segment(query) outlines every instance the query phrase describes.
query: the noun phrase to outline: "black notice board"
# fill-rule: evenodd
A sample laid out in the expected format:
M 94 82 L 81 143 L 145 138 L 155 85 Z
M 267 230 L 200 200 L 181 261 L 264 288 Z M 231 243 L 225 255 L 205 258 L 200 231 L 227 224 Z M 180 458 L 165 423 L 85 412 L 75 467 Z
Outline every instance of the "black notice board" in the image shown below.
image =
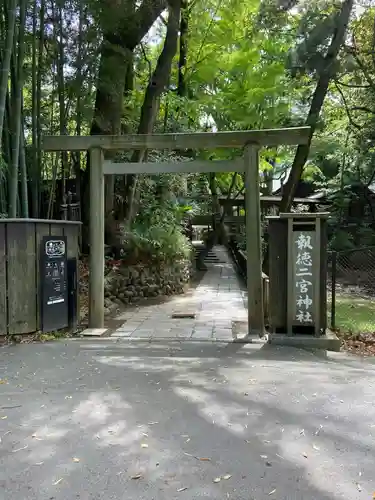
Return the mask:
M 41 256 L 40 275 L 42 302 L 41 304 L 42 326 L 43 333 L 68 327 L 68 304 L 67 261 L 67 239 L 63 236 L 44 236 L 41 243 Z

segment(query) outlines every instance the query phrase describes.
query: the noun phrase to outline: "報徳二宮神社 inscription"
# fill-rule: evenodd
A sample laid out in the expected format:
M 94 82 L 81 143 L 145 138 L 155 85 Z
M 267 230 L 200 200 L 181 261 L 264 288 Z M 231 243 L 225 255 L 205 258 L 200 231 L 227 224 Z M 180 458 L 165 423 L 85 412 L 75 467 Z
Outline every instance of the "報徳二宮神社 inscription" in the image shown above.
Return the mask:
M 313 281 L 313 256 L 314 232 L 293 231 L 293 238 L 295 261 L 295 285 L 296 289 L 295 298 L 295 312 L 294 323 L 307 326 L 313 324 L 313 294 L 314 290 Z

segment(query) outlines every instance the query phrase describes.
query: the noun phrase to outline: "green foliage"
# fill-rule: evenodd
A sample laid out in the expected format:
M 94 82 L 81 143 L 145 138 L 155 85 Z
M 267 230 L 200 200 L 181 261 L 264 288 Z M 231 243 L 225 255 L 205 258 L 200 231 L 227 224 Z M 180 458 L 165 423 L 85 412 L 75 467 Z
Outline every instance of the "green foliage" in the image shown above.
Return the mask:
M 331 250 L 340 251 L 350 250 L 356 247 L 355 246 L 353 240 L 353 235 L 349 233 L 343 229 L 334 229 L 333 236 L 330 240 L 330 246 L 329 244 Z M 332 219 L 332 221 L 330 221 L 332 228 L 334 223 Z
M 169 225 L 164 222 L 149 227 L 141 226 L 135 223 L 130 235 L 131 245 L 126 247 L 125 258 L 131 256 L 133 259 L 146 261 L 169 262 L 185 259 L 190 259 L 192 254 L 192 248 L 189 240 L 182 232 L 181 228 L 173 225 Z
M 305 122 L 323 59 L 335 28 L 337 10 L 341 3 L 324 0 L 297 1 L 294 9 L 276 9 L 274 0 L 194 0 L 189 3 L 186 64 L 183 70 L 187 91 L 183 96 L 177 91 L 179 53 L 175 57 L 168 86 L 161 95 L 154 132 L 216 131 L 297 126 Z M 29 186 L 33 187 L 34 173 L 32 139 L 36 82 L 40 77 L 40 110 L 38 136 L 61 133 L 61 114 L 68 134 L 76 134 L 79 114 L 81 134 L 89 135 L 96 98 L 110 106 L 112 93 L 96 95 L 103 34 L 113 33 L 115 51 L 122 51 L 122 38 L 131 38 L 134 28 L 132 24 L 134 6 L 141 12 L 146 3 L 130 0 L 81 2 L 70 0 L 56 4 L 46 2 L 44 38 L 39 59 L 40 1 L 36 5 L 36 24 L 34 33 L 30 7 L 26 24 L 25 81 L 23 95 L 23 113 Z M 345 47 L 340 52 L 337 77 L 330 84 L 303 177 L 317 186 L 341 193 L 354 182 L 370 183 L 375 171 L 375 60 L 373 56 L 375 8 L 367 5 L 352 15 Z M 135 221 L 125 239 L 135 252 L 164 260 L 188 255 L 190 248 L 183 234 L 182 219 L 187 211 L 206 213 L 213 208 L 207 175 L 144 176 L 138 179 Z M 124 133 L 137 131 L 146 89 L 164 44 L 166 12 L 140 44 L 134 43 L 132 84 L 123 97 L 121 123 Z M 260 159 L 262 181 L 287 175 L 294 157 L 295 147 L 262 148 Z M 241 151 L 228 149 L 212 151 L 191 151 L 174 154 L 147 152 L 151 161 L 193 159 L 197 156 L 208 159 L 231 159 L 241 155 Z M 51 181 L 57 167 L 57 180 L 62 178 L 60 155 L 45 154 L 40 166 L 42 179 Z M 6 163 L 0 158 L 0 213 L 6 213 L 8 173 Z M 233 176 L 230 172 L 216 175 L 218 195 L 226 194 L 231 186 Z M 338 225 L 347 197 L 336 195 L 332 217 Z M 346 247 L 354 244 L 353 237 L 336 234 L 336 245 Z M 122 178 L 116 181 L 116 199 L 126 205 Z M 57 36 L 57 9 L 62 6 L 63 38 Z M 367 226 L 361 229 L 359 241 L 371 241 L 371 229 Z M 69 173 L 75 172 L 78 156 L 68 153 Z M 232 191 L 237 194 L 243 187 L 243 177 L 237 174 Z M 58 82 L 59 62 L 65 67 L 62 95 Z M 116 117 L 103 116 L 103 121 L 109 120 L 108 129 L 116 125 Z M 37 60 L 37 74 L 33 76 L 33 54 Z M 130 160 L 131 153 L 121 153 L 122 161 Z M 85 169 L 84 154 L 79 158 L 81 168 Z M 63 61 L 59 61 L 60 42 L 63 50 Z M 38 187 L 38 201 L 42 192 L 50 190 Z M 3 143 L 4 158 L 10 155 Z M 81 13 L 82 32 L 78 32 Z M 197 202 L 198 197 L 206 197 L 204 202 Z M 11 152 L 12 129 L 9 133 Z M 124 50 L 124 59 L 130 51 Z
M 130 232 L 126 233 L 124 240 L 125 258 L 129 256 L 136 259 L 145 260 L 153 260 L 161 262 L 171 262 L 182 259 L 191 259 L 192 250 L 191 243 L 184 233 L 184 218 L 189 214 L 193 214 L 196 209 L 194 205 L 178 202 L 178 196 L 186 194 L 187 190 L 186 183 L 187 179 L 179 175 L 166 175 L 145 176 L 141 181 L 141 197 L 139 210 L 133 222 Z
M 277 42 L 273 42 L 267 29 L 257 25 L 258 1 L 243 2 L 238 0 L 228 0 L 224 2 L 198 2 L 191 24 L 190 49 L 192 54 L 190 66 L 187 71 L 189 78 L 189 84 L 195 97 L 199 100 L 202 112 L 213 119 L 219 129 L 224 130 L 275 127 L 283 121 L 290 111 L 291 100 L 285 91 L 288 83 L 284 68 L 285 58 L 291 41 L 290 34 L 280 31 Z

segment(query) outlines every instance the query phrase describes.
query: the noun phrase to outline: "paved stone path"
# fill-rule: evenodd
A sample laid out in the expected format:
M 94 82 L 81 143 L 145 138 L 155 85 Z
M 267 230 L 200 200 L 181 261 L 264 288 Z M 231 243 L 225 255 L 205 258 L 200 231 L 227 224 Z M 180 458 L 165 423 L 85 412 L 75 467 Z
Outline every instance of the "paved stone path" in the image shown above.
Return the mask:
M 206 263 L 208 269 L 199 285 L 186 296 L 175 297 L 166 303 L 155 305 L 145 305 L 125 313 L 117 318 L 126 321 L 111 336 L 120 338 L 151 340 L 163 340 L 167 339 L 184 340 L 189 339 L 207 341 L 231 341 L 238 336 L 245 334 L 247 330 L 246 294 L 237 276 L 233 265 L 224 247 L 215 246 L 212 253 L 214 258 Z M 195 318 L 173 318 L 173 314 L 193 314 Z

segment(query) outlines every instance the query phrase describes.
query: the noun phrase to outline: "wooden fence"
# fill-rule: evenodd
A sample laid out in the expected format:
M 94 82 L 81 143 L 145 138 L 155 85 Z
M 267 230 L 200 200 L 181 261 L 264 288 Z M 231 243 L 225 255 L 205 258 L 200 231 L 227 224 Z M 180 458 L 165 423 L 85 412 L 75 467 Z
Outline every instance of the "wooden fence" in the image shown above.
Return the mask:
M 43 236 L 67 236 L 67 258 L 79 258 L 79 239 L 81 223 L 68 221 L 29 219 L 0 219 L 0 335 L 33 333 L 41 329 L 41 294 L 40 271 L 40 246 Z

